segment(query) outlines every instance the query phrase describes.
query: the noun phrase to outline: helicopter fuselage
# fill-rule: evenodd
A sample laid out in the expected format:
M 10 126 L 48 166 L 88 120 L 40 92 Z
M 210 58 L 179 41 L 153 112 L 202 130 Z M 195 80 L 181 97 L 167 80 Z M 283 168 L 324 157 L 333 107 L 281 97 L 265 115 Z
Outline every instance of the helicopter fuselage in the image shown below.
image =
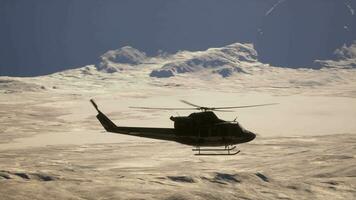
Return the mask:
M 218 118 L 213 112 L 209 111 L 199 112 L 190 114 L 189 116 L 175 117 L 172 116 L 170 119 L 174 121 L 174 125 L 175 133 L 177 137 L 177 142 L 189 145 L 195 146 L 199 145 L 200 146 L 223 146 L 236 144 L 248 142 L 254 139 L 256 136 L 255 134 L 245 129 L 236 121 L 232 122 L 225 121 Z

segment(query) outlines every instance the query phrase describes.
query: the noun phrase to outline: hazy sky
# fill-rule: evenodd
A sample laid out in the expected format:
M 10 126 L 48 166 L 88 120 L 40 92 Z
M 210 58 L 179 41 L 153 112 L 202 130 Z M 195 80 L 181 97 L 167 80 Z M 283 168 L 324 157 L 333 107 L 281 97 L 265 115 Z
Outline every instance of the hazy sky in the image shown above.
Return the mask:
M 129 45 L 153 55 L 160 49 L 169 52 L 175 52 L 179 50 L 198 50 L 225 45 L 236 42 L 247 42 L 254 43 L 261 61 L 280 66 L 297 66 L 310 65 L 313 60 L 331 58 L 333 51 L 345 43 L 350 43 L 356 39 L 356 23 L 354 9 L 356 5 L 355 0 L 222 0 L 178 0 L 174 1 L 158 0 L 52 0 L 0 0 L 0 75 L 29 76 L 44 74 L 95 63 L 98 57 L 107 50 Z

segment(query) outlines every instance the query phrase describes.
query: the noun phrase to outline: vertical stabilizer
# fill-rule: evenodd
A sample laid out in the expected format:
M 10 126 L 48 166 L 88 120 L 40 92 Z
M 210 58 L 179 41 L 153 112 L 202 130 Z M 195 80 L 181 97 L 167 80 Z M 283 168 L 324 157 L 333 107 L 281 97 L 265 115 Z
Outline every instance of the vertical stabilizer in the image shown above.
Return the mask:
M 91 100 L 90 98 L 90 101 L 93 105 L 94 107 L 98 112 L 97 116 L 96 116 L 99 121 L 105 129 L 106 131 L 110 132 L 114 131 L 117 127 L 108 117 L 99 110 L 97 105 L 92 98 Z

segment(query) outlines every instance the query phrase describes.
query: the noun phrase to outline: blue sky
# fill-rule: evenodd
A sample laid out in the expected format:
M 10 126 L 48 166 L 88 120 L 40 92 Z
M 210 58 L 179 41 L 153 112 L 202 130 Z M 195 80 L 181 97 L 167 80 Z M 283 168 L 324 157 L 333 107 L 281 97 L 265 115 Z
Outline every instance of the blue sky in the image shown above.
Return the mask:
M 181 0 L 173 1 L 157 0 L 153 1 L 137 0 L 60 0 L 56 1 L 40 0 L 0 0 L 0 75 L 21 76 L 32 76 L 45 74 L 95 63 L 100 55 L 110 49 L 115 49 L 128 45 L 132 46 L 154 56 L 159 49 L 171 53 L 181 50 L 201 50 L 211 47 L 222 46 L 236 42 L 245 42 L 254 43 L 261 61 L 279 66 L 299 67 L 309 65 L 316 59 L 330 59 L 334 50 L 345 43 L 349 44 L 355 39 L 356 35 L 354 7 L 356 1 L 348 0 L 228 0 L 221 1 L 215 0 Z

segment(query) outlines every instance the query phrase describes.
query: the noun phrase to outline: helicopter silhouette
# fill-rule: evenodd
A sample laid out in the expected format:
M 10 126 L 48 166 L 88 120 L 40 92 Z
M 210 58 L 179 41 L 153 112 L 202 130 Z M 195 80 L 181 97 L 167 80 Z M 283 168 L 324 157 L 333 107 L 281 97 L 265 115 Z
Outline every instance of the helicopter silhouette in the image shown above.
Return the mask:
M 170 118 L 174 123 L 174 128 L 162 128 L 140 127 L 136 127 L 118 126 L 111 121 L 108 117 L 99 110 L 97 105 L 92 98 L 90 101 L 98 113 L 96 117 L 107 132 L 111 132 L 128 135 L 162 140 L 173 141 L 186 145 L 195 146 L 192 151 L 197 152 L 193 155 L 235 155 L 241 151 L 236 149 L 236 145 L 249 142 L 255 139 L 256 134 L 243 128 L 236 120 L 236 118 L 232 121 L 226 121 L 218 118 L 213 111 L 222 112 L 231 112 L 231 109 L 255 107 L 262 106 L 273 105 L 277 103 L 253 105 L 225 107 L 205 107 L 194 104 L 184 100 L 180 101 L 192 107 L 193 108 L 164 108 L 142 107 L 129 107 L 134 109 L 155 110 L 197 110 L 201 112 L 194 112 L 187 116 L 171 116 Z M 219 149 L 211 147 L 223 147 Z M 202 147 L 209 147 L 211 148 L 200 148 Z

